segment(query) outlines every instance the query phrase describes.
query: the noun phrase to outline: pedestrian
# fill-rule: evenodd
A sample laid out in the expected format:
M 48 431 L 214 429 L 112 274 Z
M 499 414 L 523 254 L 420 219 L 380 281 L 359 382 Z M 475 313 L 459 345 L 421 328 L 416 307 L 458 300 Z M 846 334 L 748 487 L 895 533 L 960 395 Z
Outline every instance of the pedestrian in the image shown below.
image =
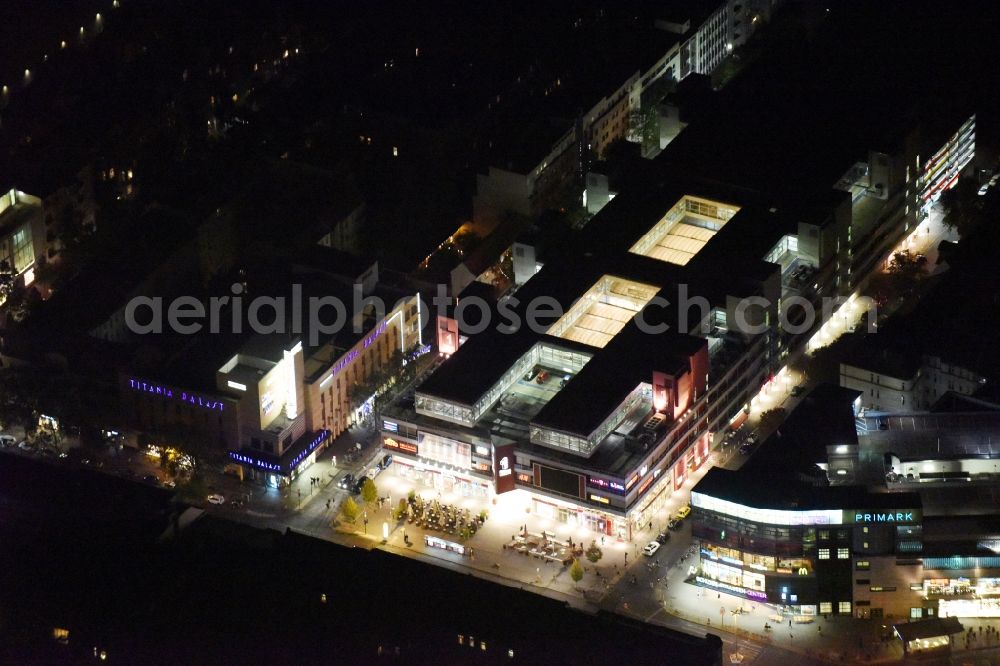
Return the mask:
M 602 546 L 605 545 L 605 538 L 602 534 L 601 540 Z
M 624 555 L 625 563 L 627 566 L 627 558 L 628 556 L 627 551 Z
M 717 593 L 717 599 L 721 599 L 721 593 Z
M 791 629 L 792 625 L 792 621 L 793 620 L 789 619 L 789 626 Z

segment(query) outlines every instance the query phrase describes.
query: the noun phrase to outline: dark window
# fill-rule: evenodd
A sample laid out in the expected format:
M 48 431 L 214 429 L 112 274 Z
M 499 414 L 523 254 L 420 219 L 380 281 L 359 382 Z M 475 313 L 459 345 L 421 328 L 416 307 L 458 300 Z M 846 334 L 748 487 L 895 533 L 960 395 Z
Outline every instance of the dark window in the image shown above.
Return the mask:
M 580 476 L 574 473 L 539 465 L 540 473 L 540 487 L 573 496 L 579 496 L 580 480 Z

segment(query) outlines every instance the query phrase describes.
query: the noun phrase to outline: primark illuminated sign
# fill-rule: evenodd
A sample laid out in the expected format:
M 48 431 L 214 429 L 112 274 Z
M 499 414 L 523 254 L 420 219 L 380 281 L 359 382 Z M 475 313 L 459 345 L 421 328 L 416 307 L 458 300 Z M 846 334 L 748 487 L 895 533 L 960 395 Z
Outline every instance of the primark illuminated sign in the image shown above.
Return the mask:
M 880 523 L 911 523 L 920 522 L 922 513 L 918 510 L 898 510 L 896 511 L 866 512 L 862 511 L 845 511 L 843 518 L 844 523 L 855 523 L 859 524 Z

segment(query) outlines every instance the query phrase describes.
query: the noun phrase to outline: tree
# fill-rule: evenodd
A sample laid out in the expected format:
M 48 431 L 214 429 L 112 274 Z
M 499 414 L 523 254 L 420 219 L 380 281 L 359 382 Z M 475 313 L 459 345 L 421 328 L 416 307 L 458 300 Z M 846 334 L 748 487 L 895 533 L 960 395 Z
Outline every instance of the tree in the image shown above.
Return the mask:
M 922 255 L 912 255 L 909 250 L 904 250 L 893 255 L 888 270 L 890 284 L 895 294 L 900 297 L 905 296 L 925 274 L 926 258 Z
M 406 518 L 408 512 L 409 504 L 405 498 L 401 498 L 395 511 L 394 516 L 395 520 L 402 520 Z
M 574 558 L 569 570 L 569 574 L 574 583 L 579 583 L 583 577 L 584 573 L 583 568 L 578 559 Z
M 378 497 L 378 491 L 374 481 L 370 478 L 366 478 L 362 486 L 361 496 L 366 505 L 370 505 L 377 501 Z
M 943 222 L 946 226 L 958 232 L 959 236 L 964 239 L 972 229 L 981 223 L 987 216 L 984 210 L 984 199 L 978 195 L 978 187 L 977 182 L 969 178 L 960 178 L 956 185 L 942 194 L 939 203 L 947 210 Z
M 346 520 L 351 523 L 354 523 L 360 514 L 360 508 L 356 502 L 352 497 L 348 497 L 343 503 L 341 507 L 341 513 Z
M 596 541 L 592 541 L 592 544 L 588 548 L 585 553 L 586 557 L 590 562 L 595 563 L 599 561 L 603 556 L 603 552 L 600 547 L 597 546 Z
M 765 411 L 761 414 L 759 426 L 762 431 L 769 432 L 777 429 L 786 418 L 786 409 L 779 407 Z

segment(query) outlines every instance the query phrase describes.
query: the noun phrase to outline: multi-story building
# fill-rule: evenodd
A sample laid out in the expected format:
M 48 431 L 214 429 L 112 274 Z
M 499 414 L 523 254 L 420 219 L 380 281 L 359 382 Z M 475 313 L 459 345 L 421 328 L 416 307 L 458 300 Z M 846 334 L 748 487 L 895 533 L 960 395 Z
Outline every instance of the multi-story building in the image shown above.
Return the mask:
M 560 316 L 515 330 L 491 328 L 461 343 L 463 298 L 452 317 L 439 316 L 439 351 L 451 356 L 416 390 L 412 407 L 401 402 L 383 413 L 384 448 L 396 454 L 394 468 L 424 484 L 477 496 L 520 490 L 534 514 L 587 527 L 602 534 L 628 538 L 636 524 L 645 524 L 688 475 L 707 460 L 711 438 L 742 411 L 773 370 L 773 331 L 766 323 L 777 321 L 781 271 L 762 259 L 784 227 L 764 221 L 771 215 L 751 198 L 704 184 L 661 184 L 623 205 L 609 205 L 584 232 L 587 238 L 578 252 L 546 267 L 517 292 L 517 301 L 502 302 L 523 322 L 534 315 L 535 299 L 560 305 Z M 736 257 L 735 244 L 756 249 L 732 260 L 725 276 L 713 269 L 725 257 Z M 741 299 L 754 294 L 770 305 L 746 308 Z M 694 303 L 677 312 L 663 303 Z M 767 225 L 774 229 L 771 235 L 751 232 Z M 656 327 L 653 334 L 643 327 L 643 320 Z
M 854 568 L 880 555 L 905 553 L 920 534 L 922 517 L 920 499 L 915 493 L 867 493 L 855 487 L 820 487 L 784 479 L 780 485 L 721 468 L 712 468 L 692 490 L 693 534 L 700 544 L 701 559 L 696 583 L 745 598 L 788 607 L 794 612 L 807 615 L 826 614 L 852 615 L 855 602 Z
M 781 426 L 738 471 L 712 468 L 692 490 L 693 535 L 700 543 L 701 560 L 691 582 L 730 594 L 785 606 L 801 614 L 850 614 L 859 618 L 1000 617 L 1000 558 L 996 558 L 999 526 L 993 516 L 993 490 L 998 472 L 988 442 L 1000 423 L 996 411 L 959 411 L 890 417 L 887 430 L 867 426 L 882 419 L 858 417 L 862 396 L 856 391 L 823 384 L 808 394 Z
M 355 283 L 335 281 L 321 270 L 304 266 L 293 272 L 292 294 L 299 289 L 299 333 L 205 335 L 182 349 L 152 377 L 122 373 L 119 382 L 127 424 L 158 438 L 187 433 L 224 452 L 245 476 L 278 487 L 302 472 L 332 439 L 367 417 L 375 395 L 389 389 L 402 362 L 421 347 L 421 305 L 417 295 L 404 289 L 379 285 L 375 265 L 363 271 Z M 317 336 L 312 329 L 317 322 L 300 321 L 313 294 L 340 300 L 345 313 L 352 312 L 336 333 Z M 354 388 L 368 385 L 372 395 L 358 396 Z M 330 249 L 318 248 L 320 258 L 329 258 Z M 285 331 L 297 330 L 292 318 Z M 371 378 L 379 377 L 380 385 L 372 385 Z
M 0 261 L 6 266 L 5 270 L 16 279 L 20 279 L 28 286 L 33 280 L 34 268 L 37 256 L 44 254 L 44 233 L 42 203 L 39 198 L 13 188 L 0 195 Z
M 587 85 L 568 93 L 559 76 L 531 97 L 530 107 L 516 121 L 516 132 L 505 131 L 485 140 L 492 148 L 484 172 L 477 175 L 477 188 L 473 203 L 475 222 L 491 227 L 508 211 L 531 217 L 572 182 L 579 186 L 573 191 L 582 190 L 584 174 L 592 161 L 603 157 L 608 147 L 619 140 L 644 141 L 633 121 L 635 114 L 659 100 L 650 100 L 645 93 L 655 87 L 670 86 L 693 73 L 710 74 L 734 48 L 741 46 L 772 14 L 778 0 L 726 0 L 717 5 L 673 6 L 645 27 L 633 23 L 624 34 L 603 35 L 582 42 L 581 58 L 595 59 L 595 43 L 602 46 L 621 42 L 621 48 L 603 54 L 602 62 L 587 72 Z M 593 90 L 612 90 L 594 103 Z M 524 133 L 524 123 L 547 129 Z M 543 109 L 536 108 L 539 97 L 549 100 Z M 659 142 L 649 156 L 655 155 L 663 147 Z M 560 118 L 559 124 L 550 123 L 551 118 Z M 575 117 L 575 122 L 567 123 L 566 117 Z M 566 95 L 574 95 L 567 106 Z M 570 59 L 576 67 L 580 60 Z
M 862 403 L 869 410 L 881 412 L 910 412 L 930 409 L 945 393 L 954 392 L 965 395 L 973 395 L 988 379 L 973 371 L 948 362 L 937 356 L 916 354 L 909 350 L 901 352 L 889 349 L 873 350 L 869 354 L 867 349 L 854 354 L 849 361 L 840 362 L 840 385 L 858 391 L 862 394 Z

